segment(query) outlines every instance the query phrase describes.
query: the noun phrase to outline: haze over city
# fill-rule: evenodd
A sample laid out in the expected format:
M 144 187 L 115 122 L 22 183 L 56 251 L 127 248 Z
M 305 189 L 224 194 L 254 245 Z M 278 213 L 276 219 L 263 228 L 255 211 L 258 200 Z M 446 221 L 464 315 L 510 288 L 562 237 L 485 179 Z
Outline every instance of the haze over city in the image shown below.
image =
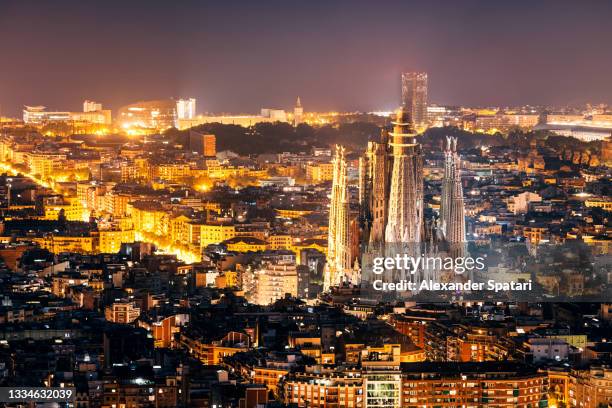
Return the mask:
M 405 70 L 428 71 L 431 84 L 429 100 L 434 103 L 479 106 L 492 105 L 610 103 L 612 88 L 609 73 L 612 66 L 612 55 L 601 46 L 612 41 L 612 27 L 609 23 L 612 2 L 490 2 L 486 1 L 432 2 L 393 1 L 377 2 L 308 2 L 291 4 L 277 1 L 261 2 L 238 1 L 228 4 L 185 1 L 178 3 L 154 1 L 60 2 L 4 1 L 0 1 L 0 44 L 3 66 L 0 76 L 0 108 L 3 115 L 19 115 L 24 104 L 42 104 L 54 109 L 77 109 L 85 97 L 93 98 L 114 109 L 136 100 L 192 96 L 198 98 L 200 112 L 256 112 L 262 106 L 291 107 L 299 94 L 309 110 L 391 110 L 399 104 L 398 72 Z

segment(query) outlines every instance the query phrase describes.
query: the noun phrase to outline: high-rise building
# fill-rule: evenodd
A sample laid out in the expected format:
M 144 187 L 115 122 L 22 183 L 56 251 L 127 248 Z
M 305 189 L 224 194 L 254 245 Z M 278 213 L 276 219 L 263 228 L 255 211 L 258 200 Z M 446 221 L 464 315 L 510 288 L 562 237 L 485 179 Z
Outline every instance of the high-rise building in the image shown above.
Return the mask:
M 203 136 L 203 155 L 207 157 L 215 157 L 216 155 L 216 136 L 213 134 L 208 134 Z
M 336 146 L 335 155 L 332 161 L 333 167 L 333 175 L 331 199 L 329 214 L 328 243 L 328 254 L 327 263 L 324 273 L 324 291 L 333 286 L 336 286 L 349 279 L 349 275 L 351 267 L 351 252 L 350 247 L 351 243 L 349 235 L 350 227 L 350 212 L 347 179 L 347 166 L 344 147 Z
M 428 77 L 427 73 L 421 72 L 403 72 L 401 78 L 402 104 L 409 112 L 413 120 L 414 124 L 418 129 L 427 125 L 427 105 L 428 83 Z
M 301 104 L 301 103 L 299 95 L 297 98 L 296 105 L 294 108 L 294 126 L 298 126 L 299 124 L 303 122 L 303 108 Z
M 248 292 L 247 297 L 253 304 L 267 305 L 271 304 L 278 300 L 282 299 L 287 295 L 294 296 L 298 296 L 298 272 L 295 264 L 288 262 L 281 262 L 277 263 L 270 263 L 253 273 L 251 280 L 250 290 Z
M 460 159 L 457 150 L 457 138 L 447 137 L 446 141 L 444 175 L 442 189 L 440 219 L 440 226 L 446 241 L 452 244 L 460 244 L 465 242 L 465 213 L 463 193 L 460 171 Z
M 393 130 L 390 134 L 389 144 L 393 161 L 388 203 L 388 219 L 385 231 L 385 241 L 389 243 L 420 243 L 422 238 L 423 208 L 423 162 L 421 146 L 417 141 L 417 134 L 414 129 L 410 114 L 404 106 L 398 110 Z
M 189 147 L 190 151 L 195 152 L 201 153 L 204 157 L 216 157 L 216 136 L 213 134 L 204 134 L 190 129 L 189 136 Z
M 83 103 L 83 112 L 88 113 L 86 112 L 91 112 L 102 111 L 102 104 L 100 103 L 94 102 L 96 101 L 85 100 Z
M 181 99 L 177 100 L 176 105 L 177 120 L 193 119 L 196 115 L 196 98 L 190 98 L 188 99 Z

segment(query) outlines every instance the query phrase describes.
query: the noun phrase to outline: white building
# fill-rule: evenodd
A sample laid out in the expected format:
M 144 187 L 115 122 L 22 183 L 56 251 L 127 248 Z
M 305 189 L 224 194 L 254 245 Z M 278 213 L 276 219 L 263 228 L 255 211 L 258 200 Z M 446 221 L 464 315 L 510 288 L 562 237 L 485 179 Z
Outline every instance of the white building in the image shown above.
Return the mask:
M 528 192 L 523 192 L 515 196 L 508 198 L 507 202 L 508 210 L 514 214 L 519 214 L 526 213 L 530 202 L 542 202 L 542 197 L 536 193 Z
M 83 103 L 83 112 L 91 112 L 102 111 L 102 104 L 100 103 L 94 102 L 96 101 L 85 100 Z
M 298 292 L 298 274 L 296 264 L 287 262 L 288 263 L 268 264 L 253 273 L 252 286 L 247 297 L 251 303 L 262 305 L 268 305 L 273 303 L 278 300 L 282 299 L 288 294 L 292 296 L 297 296 Z
M 528 340 L 528 345 L 533 358 L 533 362 L 536 363 L 547 361 L 567 361 L 571 355 L 578 352 L 578 350 L 574 348 L 565 341 L 561 339 L 553 338 L 533 338 Z
M 177 104 L 176 109 L 177 115 L 177 119 L 180 120 L 190 119 L 194 119 L 196 115 L 196 98 L 190 98 L 188 99 L 180 99 L 176 102 Z

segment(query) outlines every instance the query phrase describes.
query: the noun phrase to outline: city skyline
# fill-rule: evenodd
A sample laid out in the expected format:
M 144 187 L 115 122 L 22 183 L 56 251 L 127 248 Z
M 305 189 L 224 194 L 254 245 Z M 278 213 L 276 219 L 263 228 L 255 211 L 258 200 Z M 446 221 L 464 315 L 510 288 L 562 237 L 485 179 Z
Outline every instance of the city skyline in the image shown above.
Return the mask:
M 471 1 L 453 5 L 417 2 L 387 2 L 387 8 L 365 3 L 335 3 L 324 8 L 319 2 L 289 8 L 273 3 L 255 6 L 243 2 L 232 11 L 225 6 L 195 3 L 181 9 L 157 2 L 142 3 L 106 2 L 104 6 L 64 2 L 60 5 L 0 2 L 0 39 L 4 57 L 14 55 L 0 77 L 0 106 L 4 115 L 16 116 L 24 104 L 39 104 L 62 110 L 76 110 L 83 97 L 98 100 L 112 110 L 135 101 L 170 97 L 196 97 L 201 112 L 254 112 L 262 106 L 292 107 L 298 94 L 310 111 L 392 110 L 400 103 L 398 71 L 426 71 L 430 78 L 429 101 L 452 105 L 493 105 L 611 103 L 612 85 L 608 78 L 612 57 L 600 51 L 599 42 L 612 38 L 605 16 L 609 14 L 610 4 L 596 4 L 586 8 L 579 4 L 542 2 L 529 6 L 529 13 L 510 5 Z M 402 45 L 390 54 L 387 50 L 399 41 Z M 21 29 L 25 20 L 30 30 Z

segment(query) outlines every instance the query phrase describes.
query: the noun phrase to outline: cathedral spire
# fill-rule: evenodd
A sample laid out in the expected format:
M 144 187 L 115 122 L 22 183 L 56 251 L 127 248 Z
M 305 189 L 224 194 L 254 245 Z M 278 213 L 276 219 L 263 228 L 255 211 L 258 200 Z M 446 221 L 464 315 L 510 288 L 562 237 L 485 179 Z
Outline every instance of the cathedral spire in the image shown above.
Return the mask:
M 299 124 L 303 122 L 303 115 L 304 111 L 301 102 L 300 97 L 298 96 L 296 101 L 296 105 L 294 108 L 293 116 L 294 118 L 294 126 L 298 126 Z
M 385 232 L 385 241 L 391 243 L 420 243 L 422 238 L 423 208 L 423 181 L 421 145 L 417 141 L 418 136 L 415 131 L 410 112 L 404 106 L 397 111 L 397 116 L 393 130 L 390 134 L 389 144 L 393 162 L 388 207 L 388 220 Z
M 347 180 L 347 163 L 345 157 L 345 148 L 337 144 L 332 162 L 333 174 L 332 187 L 328 226 L 328 245 L 327 262 L 324 273 L 324 290 L 328 290 L 330 287 L 339 285 L 344 281 L 350 278 L 351 273 L 350 228 L 350 211 Z
M 442 232 L 447 242 L 453 245 L 458 245 L 465 242 L 465 211 L 460 169 L 460 159 L 457 150 L 457 137 L 446 137 L 444 176 L 442 187 L 441 206 L 440 216 Z

